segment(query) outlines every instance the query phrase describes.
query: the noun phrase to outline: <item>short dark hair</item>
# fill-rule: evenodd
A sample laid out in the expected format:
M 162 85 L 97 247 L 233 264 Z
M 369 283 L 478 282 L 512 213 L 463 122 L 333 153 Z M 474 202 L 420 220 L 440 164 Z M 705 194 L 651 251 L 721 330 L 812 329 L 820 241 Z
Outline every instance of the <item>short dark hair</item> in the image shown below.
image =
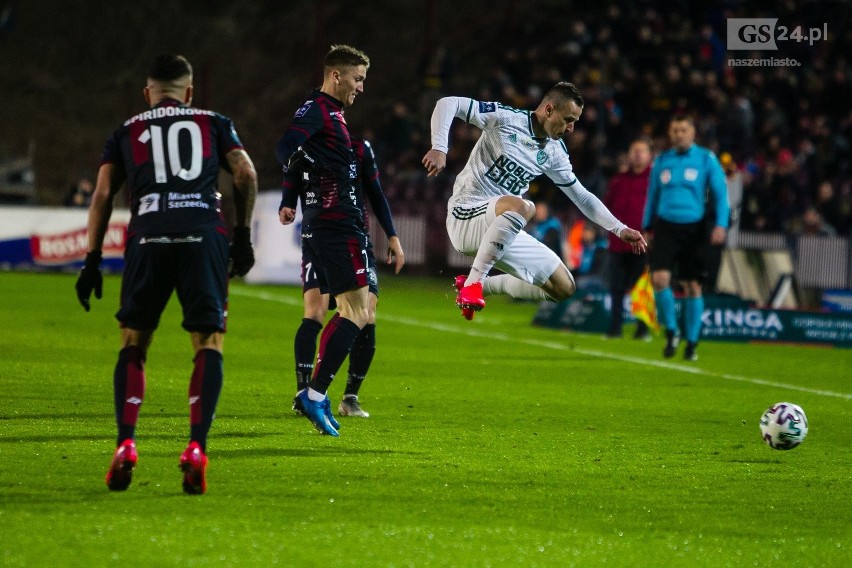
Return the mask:
M 193 72 L 192 67 L 188 60 L 183 55 L 160 55 L 155 58 L 148 74 L 148 78 L 158 81 L 165 82 L 171 82 L 186 76 L 192 76 Z
M 332 45 L 329 51 L 324 58 L 324 67 L 328 68 L 340 66 L 354 66 L 363 65 L 368 69 L 370 65 L 370 61 L 368 56 L 363 52 L 351 46 L 342 44 L 340 45 Z
M 694 119 L 691 115 L 687 114 L 675 114 L 671 119 L 669 124 L 677 122 L 686 122 L 694 127 L 695 125 Z
M 543 100 L 551 102 L 556 106 L 560 106 L 570 101 L 575 102 L 580 108 L 584 108 L 584 100 L 578 88 L 572 83 L 563 81 L 556 84 L 545 93 Z

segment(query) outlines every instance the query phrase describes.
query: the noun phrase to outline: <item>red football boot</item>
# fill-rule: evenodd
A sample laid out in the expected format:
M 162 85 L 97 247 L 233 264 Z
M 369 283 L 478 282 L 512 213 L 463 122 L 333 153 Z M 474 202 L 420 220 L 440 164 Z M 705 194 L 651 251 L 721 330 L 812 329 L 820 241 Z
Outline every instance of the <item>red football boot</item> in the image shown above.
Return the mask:
M 135 443 L 132 439 L 126 439 L 120 444 L 116 450 L 106 477 L 106 483 L 109 489 L 113 491 L 123 491 L 127 489 L 131 483 L 132 475 L 138 460 L 138 455 Z
M 459 275 L 455 277 L 454 284 L 456 291 L 460 292 L 463 287 L 467 277 L 466 275 Z M 468 320 L 472 320 L 474 316 L 474 309 L 467 307 L 462 307 L 461 309 L 463 317 Z
M 180 457 L 180 469 L 184 472 L 183 487 L 184 492 L 188 494 L 202 494 L 206 492 L 206 470 L 208 459 L 197 442 L 192 441 Z
M 458 293 L 456 301 L 458 307 L 462 309 L 462 313 L 466 319 L 472 319 L 474 312 L 482 310 L 485 306 L 485 301 L 483 297 L 482 282 L 474 282 L 476 283 L 461 288 Z

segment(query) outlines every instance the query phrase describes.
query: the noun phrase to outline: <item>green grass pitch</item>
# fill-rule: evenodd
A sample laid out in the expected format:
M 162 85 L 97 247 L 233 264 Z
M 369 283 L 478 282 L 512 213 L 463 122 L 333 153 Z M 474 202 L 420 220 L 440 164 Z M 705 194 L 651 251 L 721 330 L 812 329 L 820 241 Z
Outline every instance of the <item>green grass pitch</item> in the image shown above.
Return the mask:
M 73 275 L 2 273 L 0 348 L 0 565 L 9 566 L 465 566 L 852 566 L 852 350 L 705 342 L 696 363 L 661 359 L 662 342 L 606 341 L 600 337 L 531 327 L 535 305 L 494 298 L 472 323 L 463 320 L 454 306 L 450 280 L 416 279 L 383 274 L 376 359 L 361 394 L 370 419 L 342 419 L 341 438 L 323 437 L 289 410 L 294 389 L 292 339 L 302 313 L 298 288 L 232 284 L 225 352 L 225 384 L 209 444 L 208 494 L 184 496 L 177 463 L 188 437 L 187 391 L 192 352 L 173 297 L 148 355 L 146 396 L 137 433 L 140 462 L 128 491 L 109 493 L 103 479 L 114 448 L 112 373 L 117 350 L 118 277 L 106 277 L 104 296 L 87 314 L 75 303 Z M 808 414 L 811 433 L 799 448 L 786 452 L 772 450 L 760 440 L 758 421 L 763 409 L 780 400 L 800 404 Z M 330 392 L 335 410 L 345 381 L 346 363 Z

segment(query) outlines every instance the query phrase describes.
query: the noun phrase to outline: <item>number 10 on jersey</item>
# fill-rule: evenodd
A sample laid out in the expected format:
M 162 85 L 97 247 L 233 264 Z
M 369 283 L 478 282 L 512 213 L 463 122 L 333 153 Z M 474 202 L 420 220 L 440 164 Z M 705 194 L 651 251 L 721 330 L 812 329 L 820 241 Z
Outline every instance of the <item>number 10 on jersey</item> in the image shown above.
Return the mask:
M 166 151 L 171 174 L 187 181 L 195 179 L 200 175 L 202 168 L 203 150 L 201 129 L 195 121 L 177 121 L 168 126 L 164 139 L 163 127 L 156 125 L 152 125 L 141 133 L 137 140 L 143 144 L 148 144 L 150 141 L 156 183 L 167 183 Z M 184 129 L 188 133 L 190 143 L 189 170 L 183 166 L 179 143 L 181 133 Z

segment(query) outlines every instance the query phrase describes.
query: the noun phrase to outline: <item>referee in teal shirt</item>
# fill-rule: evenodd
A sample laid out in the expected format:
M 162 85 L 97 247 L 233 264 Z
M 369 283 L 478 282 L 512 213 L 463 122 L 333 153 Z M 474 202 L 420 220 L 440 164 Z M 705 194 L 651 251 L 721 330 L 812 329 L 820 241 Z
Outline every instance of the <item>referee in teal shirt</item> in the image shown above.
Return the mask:
M 653 232 L 653 242 L 650 252 L 650 267 L 655 296 L 658 321 L 665 328 L 667 340 L 663 355 L 668 359 L 675 355 L 680 338 L 675 312 L 674 295 L 671 286 L 672 271 L 677 269 L 676 275 L 686 285 L 685 316 L 685 337 L 687 341 L 683 359 L 697 361 L 696 349 L 701 329 L 704 306 L 702 284 L 707 278 L 707 256 L 709 244 L 724 244 L 729 217 L 729 205 L 724 171 L 713 152 L 694 143 L 695 129 L 692 119 L 686 116 L 677 116 L 671 120 L 668 132 L 672 148 L 660 154 L 653 164 L 642 226 L 646 232 Z M 713 201 L 714 219 L 705 221 L 705 205 L 709 199 Z M 713 225 L 708 238 L 708 223 L 712 221 Z

